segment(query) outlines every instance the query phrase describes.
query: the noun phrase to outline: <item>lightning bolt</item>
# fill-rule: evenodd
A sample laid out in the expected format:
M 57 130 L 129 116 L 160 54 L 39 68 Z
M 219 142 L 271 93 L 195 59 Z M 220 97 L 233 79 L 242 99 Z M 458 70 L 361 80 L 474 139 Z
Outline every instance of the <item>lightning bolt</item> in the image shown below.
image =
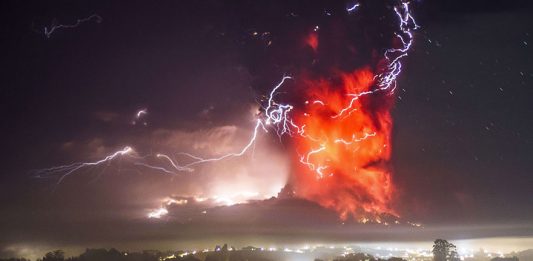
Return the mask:
M 38 170 L 33 177 L 42 178 L 59 175 L 59 178 L 56 185 L 59 185 L 65 178 L 74 173 L 82 169 L 87 168 L 93 167 L 104 164 L 104 163 L 108 163 L 115 159 L 119 157 L 133 154 L 135 152 L 131 147 L 127 146 L 126 147 L 111 154 L 97 161 L 91 162 L 80 162 L 74 163 L 67 165 L 58 166 L 50 168 Z
M 268 133 L 266 125 L 270 125 L 275 126 L 278 131 L 279 135 L 290 131 L 288 126 L 296 126 L 292 121 L 288 119 L 288 112 L 292 109 L 291 105 L 278 104 L 273 99 L 277 90 L 289 79 L 293 78 L 289 76 L 285 76 L 273 89 L 270 93 L 267 104 L 265 108 L 265 118 L 261 118 L 257 119 L 251 136 L 247 144 L 239 151 L 227 154 L 217 157 L 205 158 L 182 152 L 178 154 L 184 155 L 194 160 L 188 164 L 181 165 L 169 156 L 161 153 L 156 154 L 156 158 L 161 159 L 169 163 L 173 170 L 164 167 L 137 161 L 134 165 L 151 169 L 169 174 L 177 174 L 177 172 L 190 172 L 194 171 L 194 166 L 198 165 L 222 160 L 233 157 L 239 157 L 245 154 L 255 143 L 260 131 Z M 65 178 L 85 168 L 92 167 L 108 163 L 121 156 L 130 155 L 134 152 L 132 147 L 128 146 L 123 149 L 115 152 L 98 161 L 92 162 L 79 162 L 45 169 L 37 170 L 34 177 L 39 178 L 53 177 L 60 176 L 56 184 L 60 185 Z M 134 115 L 138 118 L 147 113 L 147 109 L 141 109 Z M 144 159 L 146 157 L 136 157 L 136 160 Z
M 193 167 L 200 164 L 219 161 L 233 157 L 239 157 L 245 154 L 255 143 L 259 133 L 261 131 L 268 133 L 267 126 L 274 126 L 278 135 L 280 136 L 286 133 L 292 134 L 291 127 L 298 127 L 288 116 L 293 107 L 292 105 L 284 104 L 279 104 L 274 101 L 274 97 L 280 87 L 281 88 L 286 81 L 293 78 L 290 76 L 284 76 L 280 82 L 272 89 L 268 97 L 266 106 L 264 108 L 264 118 L 260 118 L 256 120 L 256 123 L 250 138 L 248 142 L 240 151 L 223 155 L 218 157 L 205 158 L 186 153 L 178 153 L 194 160 L 187 164 L 181 165 L 174 160 L 169 156 L 165 154 L 157 154 L 156 157 L 166 160 L 176 171 L 193 171 Z
M 70 24 L 56 24 L 58 25 L 53 24 L 48 27 L 44 27 L 43 32 L 44 35 L 48 38 L 50 38 L 52 34 L 56 31 L 60 29 L 70 29 L 75 28 L 82 24 L 82 23 L 87 22 L 94 20 L 97 23 L 101 23 L 103 19 L 102 18 L 102 17 L 96 14 L 81 19 L 77 19 L 76 23 Z
M 394 7 L 394 11 L 399 20 L 399 32 L 395 33 L 395 36 L 402 42 L 402 47 L 398 48 L 390 48 L 385 51 L 384 56 L 388 63 L 385 70 L 373 78 L 377 83 L 378 88 L 372 90 L 359 93 L 347 94 L 352 97 L 347 107 L 341 109 L 337 115 L 332 116 L 332 118 L 336 118 L 342 116 L 346 113 L 349 114 L 356 110 L 353 106 L 358 99 L 363 96 L 377 93 L 383 91 L 388 91 L 392 94 L 397 86 L 397 78 L 400 74 L 402 70 L 402 66 L 401 59 L 407 56 L 414 40 L 413 31 L 418 29 L 420 27 L 416 22 L 410 11 L 409 2 L 404 2 L 399 6 Z
M 134 117 L 134 118 L 131 123 L 133 124 L 131 125 L 135 125 L 139 122 L 140 122 L 145 126 L 147 126 L 147 123 L 145 119 L 147 114 L 148 114 L 148 110 L 145 108 L 137 111 Z
M 350 7 L 349 7 L 345 10 L 350 13 L 356 10 L 360 5 L 360 3 L 356 3 L 354 4 Z
M 136 118 L 138 119 L 144 115 L 147 114 L 147 109 L 143 109 L 139 110 L 136 114 Z

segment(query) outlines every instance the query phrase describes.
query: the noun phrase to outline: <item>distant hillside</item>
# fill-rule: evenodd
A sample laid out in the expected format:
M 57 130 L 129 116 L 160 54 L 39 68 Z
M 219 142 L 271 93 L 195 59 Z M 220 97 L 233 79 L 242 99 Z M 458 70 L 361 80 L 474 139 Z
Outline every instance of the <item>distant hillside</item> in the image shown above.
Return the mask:
M 520 261 L 533 261 L 533 249 L 530 249 L 526 250 L 516 253 L 517 258 L 518 257 Z

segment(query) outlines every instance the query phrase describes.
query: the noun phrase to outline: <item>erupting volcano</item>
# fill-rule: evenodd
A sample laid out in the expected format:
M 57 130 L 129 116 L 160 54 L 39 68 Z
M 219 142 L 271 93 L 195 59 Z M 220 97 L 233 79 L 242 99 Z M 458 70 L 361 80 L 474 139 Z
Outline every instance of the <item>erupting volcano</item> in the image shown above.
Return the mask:
M 303 39 L 315 57 L 312 68 L 301 73 L 296 83 L 299 103 L 295 107 L 291 123 L 297 126 L 298 135 L 293 135 L 294 157 L 296 162 L 290 182 L 296 196 L 313 201 L 324 207 L 337 211 L 342 221 L 351 218 L 363 223 L 372 222 L 388 224 L 384 217 L 399 217 L 398 212 L 393 206 L 395 188 L 388 162 L 391 156 L 391 132 L 393 123 L 390 112 L 395 100 L 396 79 L 402 68 L 401 59 L 406 56 L 412 44 L 413 38 L 412 31 L 418 27 L 410 13 L 408 3 L 403 3 L 393 8 L 400 25 L 391 35 L 392 39 L 388 41 L 390 48 L 383 51 L 369 38 L 361 37 L 359 43 L 348 43 L 341 37 L 326 38 L 327 46 L 351 46 L 335 49 L 329 48 L 324 66 L 319 58 L 325 58 L 320 49 L 320 36 L 315 30 Z M 350 66 L 340 66 L 338 61 L 352 59 L 357 62 L 347 62 Z M 369 54 L 362 55 L 357 46 L 362 46 Z M 337 58 L 327 60 L 332 56 Z
M 394 188 L 389 170 L 386 165 L 391 153 L 390 137 L 392 125 L 390 110 L 392 103 L 392 96 L 383 93 L 361 96 L 357 94 L 367 93 L 375 88 L 374 74 L 367 67 L 350 73 L 337 73 L 336 80 L 319 79 L 306 81 L 306 100 L 303 110 L 295 120 L 305 131 L 299 138 L 294 139 L 298 159 L 301 163 L 294 173 L 295 192 L 299 196 L 316 202 L 325 207 L 335 209 L 343 220 L 347 219 L 350 215 L 364 223 L 371 217 L 373 221 L 382 213 L 396 214 L 390 205 Z
M 393 207 L 395 187 L 388 163 L 391 156 L 391 131 L 393 126 L 390 111 L 394 102 L 397 76 L 402 72 L 402 58 L 407 56 L 413 42 L 413 31 L 418 27 L 410 12 L 409 3 L 404 1 L 385 1 L 381 3 L 366 1 L 343 11 L 342 19 L 325 20 L 320 26 L 295 23 L 293 29 L 301 33 L 288 33 L 287 46 L 298 46 L 292 49 L 276 49 L 284 55 L 269 55 L 288 62 L 281 62 L 287 75 L 262 99 L 262 113 L 256 114 L 255 127 L 249 139 L 241 149 L 227 154 L 204 157 L 185 152 L 177 155 L 158 153 L 151 157 L 140 157 L 137 150 L 127 145 L 127 151 L 121 150 L 93 162 L 80 162 L 36 171 L 36 177 L 58 177 L 57 186 L 67 177 L 82 169 L 96 167 L 112 161 L 117 157 L 130 159 L 134 166 L 171 175 L 181 172 L 193 172 L 197 166 L 243 156 L 255 148 L 259 132 L 274 130 L 279 137 L 285 136 L 294 160 L 289 184 L 294 187 L 294 196 L 318 203 L 323 207 L 337 211 L 342 221 L 351 218 L 362 223 L 371 222 L 388 224 L 382 217 L 388 216 L 399 217 L 398 211 Z M 217 203 L 235 204 L 235 198 L 240 195 L 258 195 L 261 188 L 251 188 L 251 193 L 227 191 L 227 186 L 222 186 L 221 194 L 212 195 Z M 204 198 L 214 192 L 207 191 L 185 196 L 193 198 Z M 136 113 L 136 120 L 147 112 L 145 108 Z M 254 198 L 239 197 L 239 202 L 246 202 Z M 362 12 L 353 18 L 358 9 Z M 160 211 L 158 217 L 168 212 Z M 285 86 L 287 81 L 291 81 L 290 86 Z M 164 201 L 166 205 L 175 203 Z M 264 32 L 265 37 L 272 33 Z

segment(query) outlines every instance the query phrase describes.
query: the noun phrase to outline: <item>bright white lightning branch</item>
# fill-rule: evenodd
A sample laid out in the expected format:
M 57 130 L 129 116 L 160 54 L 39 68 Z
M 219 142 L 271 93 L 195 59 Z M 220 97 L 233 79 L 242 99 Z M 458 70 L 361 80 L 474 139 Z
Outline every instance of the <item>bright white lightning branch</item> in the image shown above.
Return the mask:
M 351 141 L 347 141 L 343 139 L 337 139 L 333 142 L 338 143 L 342 143 L 346 145 L 350 145 L 354 143 L 354 142 L 357 143 L 367 139 L 370 137 L 372 137 L 376 136 L 377 133 L 375 132 L 371 133 L 365 133 L 363 137 L 359 138 L 356 138 L 354 133 L 352 136 L 352 140 Z
M 314 154 L 320 153 L 320 152 L 325 150 L 326 148 L 326 146 L 325 145 L 321 145 L 319 148 L 312 150 L 305 156 L 301 156 L 300 161 L 303 164 L 307 166 L 312 170 L 315 170 L 316 168 L 314 164 L 310 162 L 310 157 Z
M 400 21 L 399 29 L 400 33 L 395 33 L 396 37 L 398 37 L 402 43 L 402 48 L 393 48 L 386 50 L 384 56 L 389 61 L 388 70 L 378 76 L 378 80 L 379 86 L 383 89 L 388 89 L 392 85 L 394 85 L 393 92 L 396 86 L 396 78 L 401 72 L 402 65 L 401 62 L 401 58 L 406 57 L 412 45 L 414 38 L 412 31 L 418 29 L 419 27 L 415 20 L 410 12 L 409 3 L 404 1 L 399 7 L 395 7 L 394 10 Z M 394 53 L 396 57 L 392 56 Z
M 191 167 L 199 164 L 217 161 L 223 160 L 227 158 L 234 157 L 238 157 L 244 155 L 248 150 L 255 142 L 260 128 L 267 132 L 268 132 L 264 126 L 262 121 L 258 119 L 252 135 L 249 141 L 239 152 L 226 154 L 222 156 L 218 157 L 210 158 L 203 158 L 186 153 L 180 153 L 190 157 L 196 160 L 185 165 L 181 166 L 173 160 L 167 155 L 163 154 L 157 154 L 156 157 L 166 159 L 177 171 L 190 171 L 194 170 Z
M 266 106 L 264 109 L 264 119 L 257 119 L 252 135 L 249 141 L 240 151 L 223 155 L 218 157 L 208 158 L 203 158 L 187 153 L 181 153 L 179 154 L 184 155 L 194 160 L 186 165 L 180 165 L 168 155 L 162 154 L 157 154 L 156 156 L 165 160 L 175 169 L 179 171 L 193 171 L 192 167 L 196 165 L 223 160 L 232 157 L 238 157 L 244 155 L 252 146 L 256 141 L 259 131 L 262 130 L 268 134 L 267 126 L 274 126 L 277 132 L 280 136 L 286 133 L 292 134 L 291 126 L 292 127 L 300 129 L 288 116 L 288 114 L 294 106 L 286 104 L 279 104 L 274 101 L 274 97 L 279 88 L 284 84 L 286 80 L 293 79 L 289 76 L 284 76 L 280 82 L 274 87 L 270 93 Z
M 44 35 L 48 38 L 57 30 L 59 29 L 74 28 L 78 27 L 81 23 L 87 22 L 93 20 L 95 20 L 96 23 L 100 23 L 103 19 L 99 15 L 95 14 L 94 14 L 90 16 L 82 19 L 77 19 L 76 23 L 72 24 L 59 24 L 57 25 L 53 24 L 49 27 L 44 27 Z
M 402 2 L 401 4 L 393 9 L 399 20 L 399 32 L 394 34 L 401 41 L 402 45 L 400 48 L 390 48 L 385 51 L 384 56 L 388 63 L 384 71 L 373 78 L 377 83 L 377 88 L 371 91 L 352 94 L 347 95 L 353 97 L 347 107 L 341 109 L 337 115 L 332 116 L 332 118 L 340 117 L 347 113 L 350 114 L 357 108 L 353 108 L 354 103 L 362 96 L 376 93 L 382 91 L 389 91 L 392 93 L 396 89 L 397 79 L 402 70 L 402 66 L 401 59 L 407 56 L 414 40 L 413 31 L 419 28 L 419 27 L 410 11 L 409 2 Z
M 346 9 L 346 11 L 350 12 L 348 13 L 355 11 L 360 5 L 360 3 L 355 3 L 354 5 Z
M 147 109 L 143 109 L 139 110 L 136 114 L 136 117 L 137 119 L 141 117 L 142 115 L 147 114 Z
M 111 154 L 100 160 L 93 162 L 82 162 L 74 163 L 67 165 L 59 166 L 46 169 L 38 170 L 35 175 L 35 177 L 47 177 L 52 176 L 56 174 L 61 175 L 56 184 L 58 185 L 68 176 L 81 169 L 95 166 L 110 162 L 116 158 L 121 156 L 128 155 L 134 152 L 131 147 L 127 146 L 121 150 L 115 152 Z
M 287 134 L 291 137 L 295 129 L 297 133 L 302 133 L 303 129 L 295 124 L 290 118 L 289 115 L 293 108 L 293 106 L 289 104 L 280 104 L 276 103 L 273 99 L 276 92 L 283 84 L 287 80 L 293 78 L 289 76 L 284 76 L 281 81 L 278 85 L 274 87 L 270 93 L 267 105 L 264 109 L 266 118 L 265 123 L 267 125 L 274 125 L 276 129 L 277 134 L 281 137 L 282 135 Z
M 278 134 L 291 133 L 290 127 L 294 127 L 298 128 L 288 117 L 288 113 L 292 107 L 291 105 L 278 104 L 274 102 L 273 97 L 278 89 L 291 77 L 285 76 L 274 88 L 271 92 L 265 110 L 265 118 L 257 119 L 256 124 L 251 137 L 249 141 L 240 151 L 223 155 L 218 157 L 206 158 L 199 157 L 188 153 L 179 153 L 195 160 L 185 165 L 179 164 L 169 156 L 161 153 L 155 156 L 166 161 L 173 167 L 174 171 L 161 166 L 156 166 L 143 162 L 134 162 L 134 165 L 151 169 L 169 174 L 176 174 L 176 171 L 181 172 L 191 172 L 195 169 L 191 167 L 201 164 L 218 161 L 233 157 L 238 157 L 244 155 L 252 146 L 256 141 L 259 131 L 262 130 L 266 133 L 269 133 L 265 125 L 272 125 L 278 130 Z M 57 186 L 68 176 L 84 168 L 95 166 L 110 162 L 120 156 L 131 154 L 133 150 L 129 145 L 123 149 L 115 152 L 98 161 L 92 162 L 81 162 L 44 169 L 37 171 L 35 177 L 42 178 L 60 175 Z M 140 117 L 147 112 L 145 109 L 137 112 L 135 116 Z

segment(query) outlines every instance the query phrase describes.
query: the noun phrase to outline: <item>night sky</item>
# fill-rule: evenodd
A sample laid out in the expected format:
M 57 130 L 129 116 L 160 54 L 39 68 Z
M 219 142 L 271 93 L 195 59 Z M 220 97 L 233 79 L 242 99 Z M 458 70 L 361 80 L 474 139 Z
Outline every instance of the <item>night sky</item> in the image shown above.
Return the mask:
M 295 67 L 310 61 L 292 43 L 302 35 L 300 29 L 329 23 L 327 19 L 350 21 L 345 9 L 352 1 L 208 1 L 160 1 L 156 4 L 140 1 L 109 2 L 85 1 L 3 1 L 0 5 L 0 36 L 3 54 L 0 60 L 3 150 L 0 180 L 0 254 L 9 255 L 27 247 L 81 247 L 90 246 L 169 247 L 173 241 L 185 244 L 216 243 L 229 238 L 239 242 L 254 240 L 293 242 L 311 236 L 318 240 L 429 240 L 442 235 L 453 239 L 494 236 L 533 236 L 533 102 L 533 6 L 525 1 L 418 1 L 411 3 L 420 28 L 416 32 L 414 45 L 404 61 L 392 113 L 394 121 L 391 168 L 397 189 L 395 204 L 404 219 L 424 224 L 424 229 L 342 224 L 334 213 L 306 200 L 266 201 L 209 209 L 207 215 L 189 214 L 205 206 L 169 209 L 171 216 L 158 220 L 146 219 L 146 212 L 160 207 L 162 198 L 249 188 L 269 197 L 276 196 L 288 179 L 291 170 L 286 146 L 273 135 L 262 137 L 255 146 L 255 155 L 203 166 L 193 173 L 184 173 L 174 176 L 133 166 L 127 161 L 116 160 L 106 168 L 80 172 L 56 186 L 55 180 L 34 177 L 34 170 L 81 161 L 95 161 L 130 144 L 141 156 L 153 153 L 191 152 L 212 155 L 239 150 L 247 141 L 253 128 L 258 99 Z M 42 29 L 54 22 L 69 24 L 94 14 L 101 16 L 101 23 L 91 19 L 75 28 L 60 28 L 47 38 Z M 147 114 L 133 125 L 138 109 L 147 109 Z

